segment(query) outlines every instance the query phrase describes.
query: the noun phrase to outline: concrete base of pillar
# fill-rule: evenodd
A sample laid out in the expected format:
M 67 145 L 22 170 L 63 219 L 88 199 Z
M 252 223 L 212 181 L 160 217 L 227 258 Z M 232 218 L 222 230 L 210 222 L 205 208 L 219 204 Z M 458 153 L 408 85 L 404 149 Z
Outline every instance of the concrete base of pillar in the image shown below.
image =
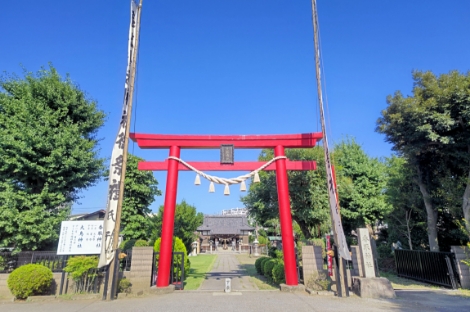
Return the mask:
M 362 298 L 373 298 L 392 299 L 396 299 L 396 294 L 389 280 L 385 278 L 373 278 L 353 277 L 352 290 L 353 293 Z
M 306 288 L 306 292 L 310 294 L 311 295 L 329 296 L 333 296 L 336 294 L 332 291 L 320 291 L 312 290 L 308 288 Z
M 155 287 L 157 286 L 150 287 L 149 293 L 152 294 L 160 295 L 165 294 L 172 293 L 175 289 L 175 285 L 170 285 L 166 287 Z
M 286 292 L 305 292 L 305 286 L 301 284 L 293 286 L 284 284 L 280 284 L 280 287 L 281 291 Z

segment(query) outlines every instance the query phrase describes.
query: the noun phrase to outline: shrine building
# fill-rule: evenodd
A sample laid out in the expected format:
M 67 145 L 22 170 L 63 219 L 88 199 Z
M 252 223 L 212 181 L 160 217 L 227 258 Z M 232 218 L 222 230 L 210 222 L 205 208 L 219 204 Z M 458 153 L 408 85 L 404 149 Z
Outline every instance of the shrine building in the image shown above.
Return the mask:
M 236 250 L 249 251 L 249 235 L 254 234 L 255 228 L 248 225 L 248 220 L 246 215 L 218 215 L 214 216 L 208 215 L 204 216 L 203 224 L 196 229 L 200 234 L 201 252 L 209 252 L 212 243 L 212 251 L 231 250 L 235 246 Z

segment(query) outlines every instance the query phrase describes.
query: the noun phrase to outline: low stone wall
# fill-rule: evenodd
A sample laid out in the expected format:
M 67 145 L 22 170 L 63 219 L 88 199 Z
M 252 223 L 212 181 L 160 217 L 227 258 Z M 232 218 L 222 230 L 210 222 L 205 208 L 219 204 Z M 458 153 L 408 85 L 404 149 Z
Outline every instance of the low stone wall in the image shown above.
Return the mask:
M 362 277 L 364 276 L 362 268 L 362 259 L 361 261 L 359 246 L 351 246 L 352 260 L 353 269 L 351 271 L 351 276 L 355 276 Z
M 152 279 L 153 252 L 153 247 L 133 247 L 132 254 L 132 258 L 131 269 L 129 272 L 125 272 L 124 276 L 131 282 L 132 286 L 132 292 L 134 293 L 145 292 L 149 291 Z
M 451 246 L 451 250 L 455 255 L 456 260 L 457 264 L 457 269 L 459 276 L 462 288 L 469 289 L 470 289 L 470 267 L 461 262 L 463 259 L 467 259 L 470 255 L 470 251 L 468 247 L 460 246 Z
M 302 246 L 302 266 L 304 281 L 305 286 L 309 280 L 311 276 L 314 272 L 319 272 L 323 271 L 323 267 L 322 248 L 321 246 Z

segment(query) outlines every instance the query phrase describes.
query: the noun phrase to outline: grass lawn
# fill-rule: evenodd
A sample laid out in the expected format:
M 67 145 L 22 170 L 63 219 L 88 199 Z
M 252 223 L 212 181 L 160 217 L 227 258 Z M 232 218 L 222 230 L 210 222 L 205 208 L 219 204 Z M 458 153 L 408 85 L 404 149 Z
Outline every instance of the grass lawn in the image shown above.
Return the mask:
M 274 290 L 280 288 L 275 284 L 269 283 L 265 277 L 258 274 L 254 264 L 257 258 L 251 257 L 247 254 L 241 254 L 236 256 L 240 264 L 242 269 L 246 270 L 246 274 L 250 276 L 251 281 L 257 286 L 259 290 Z
M 217 257 L 217 255 L 198 255 L 200 256 L 190 257 L 191 266 L 189 274 L 184 283 L 184 290 L 197 290 L 201 285 L 204 279 L 207 272 L 210 272 Z
M 391 283 L 393 288 L 396 289 L 439 289 L 442 287 L 435 285 L 429 284 L 413 280 L 400 277 L 392 273 L 380 272 L 380 276 L 388 279 Z M 470 297 L 470 290 L 463 289 L 459 288 L 457 294 L 460 295 Z

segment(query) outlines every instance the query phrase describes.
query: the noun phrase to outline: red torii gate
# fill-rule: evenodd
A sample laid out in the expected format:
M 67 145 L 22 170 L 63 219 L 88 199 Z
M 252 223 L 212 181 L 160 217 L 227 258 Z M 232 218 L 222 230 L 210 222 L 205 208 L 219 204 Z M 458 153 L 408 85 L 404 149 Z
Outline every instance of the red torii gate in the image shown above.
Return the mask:
M 172 135 L 131 133 L 130 137 L 142 149 L 169 149 L 169 156 L 179 158 L 181 149 L 218 149 L 224 144 L 231 144 L 238 149 L 258 149 L 273 148 L 275 157 L 285 156 L 284 148 L 303 148 L 314 147 L 318 140 L 322 140 L 322 132 L 316 133 L 281 135 Z M 285 158 L 280 158 L 263 170 L 276 170 L 276 176 L 281 230 L 285 269 L 286 284 L 292 286 L 298 285 L 289 194 L 287 174 L 287 170 L 296 170 L 303 171 L 316 169 L 316 161 L 290 161 Z M 168 170 L 164 205 L 159 266 L 158 270 L 157 287 L 168 287 L 171 267 L 172 241 L 174 229 L 174 220 L 179 170 L 190 170 L 173 158 L 164 161 L 156 162 L 139 162 L 138 169 L 158 171 Z M 221 164 L 217 162 L 187 162 L 198 170 L 215 171 L 253 171 L 262 166 L 266 162 L 238 162 L 231 164 Z

